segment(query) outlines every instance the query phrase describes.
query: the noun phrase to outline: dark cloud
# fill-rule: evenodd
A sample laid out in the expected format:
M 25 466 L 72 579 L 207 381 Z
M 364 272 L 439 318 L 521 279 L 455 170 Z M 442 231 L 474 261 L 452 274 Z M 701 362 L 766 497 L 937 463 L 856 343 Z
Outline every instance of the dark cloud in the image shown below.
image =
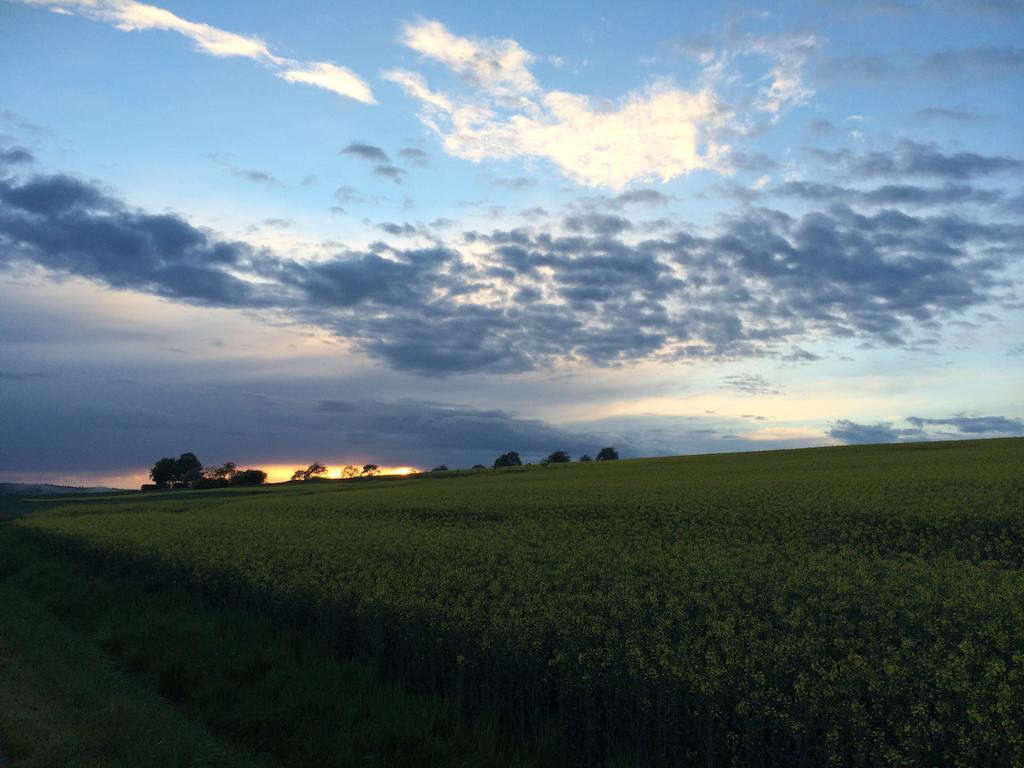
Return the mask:
M 281 187 L 285 186 L 280 180 L 268 172 L 257 170 L 238 168 L 227 168 L 228 172 L 233 175 L 251 182 L 276 187 Z
M 536 180 L 528 177 L 512 177 L 498 179 L 491 181 L 491 186 L 510 190 L 517 191 L 533 187 L 537 184 Z
M 849 79 L 878 80 L 886 78 L 923 78 L 950 81 L 976 80 L 986 78 L 1015 76 L 1024 71 L 1024 49 L 1014 46 L 981 46 L 933 51 L 928 53 L 891 57 L 878 54 L 855 54 L 832 57 L 821 57 L 817 62 L 817 76 L 825 80 Z
M 377 224 L 377 228 L 393 236 L 412 236 L 420 233 L 418 228 L 406 222 L 399 225 L 391 222 L 385 222 Z
M 363 196 L 353 187 L 345 185 L 336 188 L 334 195 L 338 202 L 345 204 L 358 203 L 364 202 Z
M 0 371 L 0 380 L 15 381 L 31 381 L 41 379 L 49 378 L 53 375 L 39 372 L 22 372 Z
M 669 202 L 670 198 L 666 195 L 656 190 L 647 188 L 641 188 L 620 193 L 612 199 L 615 206 L 620 207 L 628 205 L 663 206 Z
M 783 355 L 781 359 L 791 362 L 815 362 L 824 358 L 798 346 L 793 346 L 789 352 Z
M 357 142 L 353 142 L 339 152 L 342 154 L 349 155 L 373 163 L 386 164 L 390 164 L 390 158 L 384 150 L 376 146 L 364 143 Z
M 30 151 L 22 147 L 16 146 L 8 148 L 0 147 L 0 163 L 12 165 L 19 164 L 26 164 L 34 162 L 34 157 Z
M 401 184 L 408 172 L 404 169 L 393 165 L 388 164 L 386 165 L 378 165 L 374 167 L 373 173 L 374 175 L 390 179 L 397 184 Z
M 409 163 L 415 165 L 422 167 L 430 167 L 430 155 L 421 149 L 415 148 L 402 148 L 399 152 L 399 156 Z
M 756 374 L 737 374 L 724 377 L 722 381 L 723 387 L 748 395 L 778 395 L 782 392 L 777 386 L 767 381 L 763 376 Z
M 741 199 L 752 200 L 772 196 L 792 197 L 827 204 L 843 203 L 876 206 L 930 206 L 975 204 L 990 205 L 1003 199 L 1003 192 L 979 188 L 963 184 L 948 183 L 940 187 L 932 187 L 904 184 L 889 184 L 867 189 L 858 189 L 827 183 L 804 181 L 788 181 L 760 191 L 743 190 Z
M 132 210 L 90 185 L 66 176 L 36 176 L 20 184 L 0 179 L 0 263 L 26 259 L 51 270 L 98 280 L 116 288 L 131 288 L 187 301 L 221 306 L 260 307 L 269 303 L 261 289 L 232 275 L 231 270 L 251 270 L 261 259 L 261 254 L 243 243 L 221 241 L 172 214 L 153 215 Z
M 839 131 L 830 120 L 822 118 L 812 119 L 808 125 L 808 130 L 813 134 L 817 136 L 829 136 Z
M 566 236 L 531 228 L 465 233 L 472 260 L 455 247 L 400 248 L 382 242 L 310 263 L 220 238 L 172 214 L 153 215 L 129 207 L 94 185 L 66 176 L 31 175 L 21 180 L 0 176 L 0 264 L 31 263 L 52 271 L 201 305 L 262 309 L 328 330 L 393 368 L 428 375 L 481 371 L 520 371 L 570 360 L 613 366 L 648 359 L 742 359 L 767 356 L 792 361 L 813 359 L 801 346 L 815 340 L 858 338 L 876 344 L 905 345 L 936 337 L 946 319 L 996 298 L 1011 285 L 1003 269 L 1024 247 L 1022 226 L 970 219 L 961 212 L 921 216 L 890 208 L 871 213 L 836 204 L 796 217 L 769 208 L 749 208 L 723 220 L 710 235 L 671 227 L 660 236 L 631 242 L 621 239 L 633 226 L 623 217 L 590 211 L 566 218 Z M 429 233 L 411 224 L 385 222 L 379 228 L 392 236 Z M 341 187 L 338 199 L 353 199 L 355 190 Z
M 988 156 L 970 152 L 944 153 L 932 145 L 905 139 L 900 141 L 892 151 L 873 151 L 857 153 L 845 149 L 834 152 L 823 150 L 811 150 L 818 158 L 838 167 L 855 178 L 896 177 L 918 176 L 941 178 L 958 181 L 1005 172 L 1015 172 L 1024 169 L 1024 161 L 1006 156 Z
M 860 424 L 846 419 L 835 422 L 834 426 L 827 431 L 828 435 L 849 444 L 863 444 L 895 442 L 901 438 L 901 433 L 890 424 L 885 423 L 867 424 Z
M 596 214 L 583 214 L 570 216 L 564 219 L 564 226 L 572 232 L 588 232 L 599 235 L 608 236 L 614 236 L 632 228 L 632 222 L 620 216 Z
M 968 416 L 961 414 L 946 418 L 924 418 L 911 416 L 903 420 L 911 426 L 902 428 L 892 423 L 860 424 L 847 420 L 838 420 L 827 434 L 848 443 L 877 443 L 903 441 L 917 441 L 963 437 L 994 436 L 1024 436 L 1024 419 L 1001 416 Z
M 729 154 L 729 164 L 738 171 L 755 174 L 763 174 L 777 169 L 779 165 L 777 161 L 762 153 L 752 153 L 736 151 Z
M 1001 416 L 983 416 L 971 417 L 960 414 L 952 417 L 943 419 L 913 417 L 907 417 L 906 421 L 919 429 L 937 426 L 951 427 L 958 432 L 966 434 L 989 434 L 1020 435 L 1024 434 L 1024 419 L 1012 418 Z
M 942 50 L 929 54 L 922 59 L 919 65 L 920 72 L 937 77 L 946 78 L 985 74 L 1000 74 L 1018 72 L 1024 72 L 1024 49 L 1013 46 L 983 46 L 974 48 Z

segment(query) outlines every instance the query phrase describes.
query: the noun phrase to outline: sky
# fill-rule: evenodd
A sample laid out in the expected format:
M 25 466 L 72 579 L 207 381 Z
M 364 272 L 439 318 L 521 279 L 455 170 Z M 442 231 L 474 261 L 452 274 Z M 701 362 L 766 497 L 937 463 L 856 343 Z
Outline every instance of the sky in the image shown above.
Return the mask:
M 625 457 L 1024 435 L 1024 3 L 1011 0 L 736 3 L 404 3 L 134 2 L 130 0 L 0 0 L 0 480 L 133 487 L 158 458 L 193 450 L 204 463 L 265 467 L 276 480 L 305 464 L 468 467 L 516 449 L 528 462 L 562 449 L 577 457 L 611 444 Z

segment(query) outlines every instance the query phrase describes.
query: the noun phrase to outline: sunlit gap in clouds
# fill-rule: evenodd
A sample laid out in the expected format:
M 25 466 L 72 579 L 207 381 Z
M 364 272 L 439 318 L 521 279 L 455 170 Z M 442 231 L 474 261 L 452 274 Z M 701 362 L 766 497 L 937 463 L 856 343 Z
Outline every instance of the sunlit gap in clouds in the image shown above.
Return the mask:
M 289 481 L 296 469 L 308 467 L 309 462 L 296 462 L 291 464 L 258 465 L 259 468 L 267 472 L 267 483 L 273 483 Z M 380 475 L 408 475 L 423 471 L 418 468 L 410 466 L 378 466 Z M 325 477 L 332 479 L 340 479 L 343 468 L 350 465 L 361 469 L 367 462 L 362 461 L 358 462 L 341 463 L 329 465 Z

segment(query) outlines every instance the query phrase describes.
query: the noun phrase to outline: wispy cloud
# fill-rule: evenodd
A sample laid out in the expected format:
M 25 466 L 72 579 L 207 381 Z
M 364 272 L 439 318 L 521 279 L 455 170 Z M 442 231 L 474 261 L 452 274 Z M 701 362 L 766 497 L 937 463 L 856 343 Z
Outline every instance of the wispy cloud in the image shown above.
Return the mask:
M 234 33 L 203 23 L 184 19 L 163 8 L 130 0 L 21 0 L 27 4 L 45 7 L 55 12 L 79 15 L 113 24 L 117 28 L 124 31 L 158 30 L 174 32 L 191 40 L 200 51 L 215 57 L 241 57 L 256 60 L 274 71 L 275 75 L 289 82 L 311 85 L 368 104 L 376 103 L 369 85 L 355 73 L 343 66 L 329 62 L 303 62 L 275 55 L 259 36 Z
M 427 59 L 441 63 L 461 78 L 466 88 L 452 95 L 432 90 L 421 73 L 407 70 L 389 70 L 382 76 L 400 86 L 421 104 L 421 121 L 441 137 L 446 153 L 476 162 L 492 159 L 543 158 L 581 184 L 618 189 L 637 179 L 656 179 L 664 182 L 697 169 L 721 167 L 728 148 L 715 139 L 717 131 L 732 117 L 710 89 L 684 90 L 668 80 L 657 80 L 611 103 L 571 92 L 543 89 L 529 69 L 535 57 L 512 39 L 477 39 L 457 36 L 439 22 L 423 20 L 403 25 L 399 40 Z

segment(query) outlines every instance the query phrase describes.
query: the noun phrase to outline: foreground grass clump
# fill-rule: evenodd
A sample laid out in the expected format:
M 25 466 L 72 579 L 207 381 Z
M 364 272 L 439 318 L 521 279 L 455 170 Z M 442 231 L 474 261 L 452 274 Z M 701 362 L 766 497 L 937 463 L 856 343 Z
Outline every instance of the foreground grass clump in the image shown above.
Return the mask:
M 579 764 L 620 763 L 742 765 L 1012 765 L 1024 760 L 1024 440 L 861 447 L 584 464 L 381 483 L 293 486 L 242 495 L 227 492 L 77 503 L 10 522 L 89 557 L 268 613 L 282 626 L 329 636 L 342 653 L 374 658 L 411 688 L 500 712 L 507 728 L 528 738 L 551 720 Z

